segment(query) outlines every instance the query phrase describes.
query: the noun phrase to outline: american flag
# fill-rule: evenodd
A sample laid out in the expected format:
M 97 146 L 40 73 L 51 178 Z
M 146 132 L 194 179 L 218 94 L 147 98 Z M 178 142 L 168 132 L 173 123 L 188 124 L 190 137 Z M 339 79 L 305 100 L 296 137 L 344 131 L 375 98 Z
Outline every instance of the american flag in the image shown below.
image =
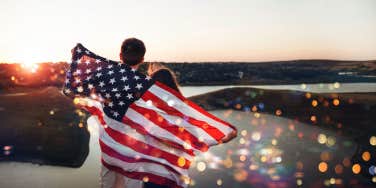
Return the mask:
M 188 169 L 197 151 L 207 151 L 209 147 L 221 143 L 223 138 L 237 131 L 235 127 L 207 112 L 174 90 L 156 81 L 125 64 L 100 57 L 79 44 L 72 51 L 72 60 L 67 75 L 63 93 L 76 100 L 80 98 L 86 101 L 81 106 L 95 116 L 97 120 L 101 124 L 99 141 L 102 154 L 102 164 L 108 168 L 130 178 L 151 182 L 157 184 L 175 187 L 186 187 L 189 182 Z

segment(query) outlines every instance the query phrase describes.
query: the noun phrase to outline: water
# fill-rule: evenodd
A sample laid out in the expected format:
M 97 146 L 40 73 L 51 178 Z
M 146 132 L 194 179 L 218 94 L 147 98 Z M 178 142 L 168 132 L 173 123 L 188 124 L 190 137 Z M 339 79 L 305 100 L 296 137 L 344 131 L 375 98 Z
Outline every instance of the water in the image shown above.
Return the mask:
M 322 83 L 318 84 L 305 84 L 283 85 L 244 85 L 214 86 L 190 86 L 182 87 L 182 91 L 186 97 L 197 95 L 204 93 L 211 92 L 227 88 L 246 87 L 263 89 L 280 90 L 291 90 L 308 92 L 317 93 L 347 93 L 352 92 L 361 93 L 372 92 L 376 92 L 376 83 L 346 83 L 342 84 L 338 83 Z
M 354 176 L 351 169 L 352 166 L 347 163 L 355 152 L 356 148 L 354 141 L 330 131 L 276 116 L 226 110 L 228 111 L 211 111 L 216 115 L 237 126 L 240 135 L 229 143 L 212 148 L 206 153 L 197 157 L 197 162 L 193 163 L 190 172 L 193 178 L 192 187 L 215 187 L 220 184 L 224 187 L 249 187 L 253 184 L 257 187 L 295 187 L 299 184 L 306 185 L 316 185 L 321 188 L 325 184 L 336 183 L 349 184 L 352 180 L 365 185 L 371 181 L 359 175 Z M 97 125 L 93 124 L 89 118 L 90 144 L 90 154 L 81 168 L 73 168 L 50 166 L 40 166 L 35 164 L 14 162 L 0 163 L 0 187 L 99 187 L 100 155 L 98 143 Z M 375 91 L 376 83 L 355 85 L 341 84 L 339 88 L 333 86 L 330 92 L 355 92 Z M 182 87 L 182 92 L 187 96 L 195 95 L 233 86 L 207 86 L 203 87 Z M 303 85 L 283 86 L 255 86 L 271 89 L 281 88 L 286 89 L 303 89 L 312 92 L 329 91 L 318 84 L 312 85 Z M 328 168 L 324 174 L 318 171 L 318 166 L 323 157 L 328 159 L 327 163 Z M 199 171 L 196 167 L 199 162 L 203 162 L 206 167 L 204 171 Z M 325 142 L 317 139 L 318 135 L 325 136 Z M 337 167 L 342 169 L 340 174 L 334 171 Z

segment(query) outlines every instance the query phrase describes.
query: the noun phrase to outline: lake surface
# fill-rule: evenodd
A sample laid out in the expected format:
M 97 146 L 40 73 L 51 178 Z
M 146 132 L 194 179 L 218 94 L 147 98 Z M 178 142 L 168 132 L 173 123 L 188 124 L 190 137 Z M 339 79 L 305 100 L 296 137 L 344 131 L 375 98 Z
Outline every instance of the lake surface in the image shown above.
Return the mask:
M 376 92 L 376 83 L 322 83 L 318 84 L 305 84 L 283 85 L 240 85 L 218 86 L 188 86 L 182 87 L 182 91 L 186 97 L 197 95 L 199 94 L 211 92 L 227 88 L 246 87 L 263 89 L 280 90 L 291 90 L 308 92 L 317 93 L 348 93 L 352 92 L 359 93 Z
M 191 187 L 234 187 L 295 187 L 299 186 L 306 187 L 318 187 L 348 185 L 352 184 L 364 187 L 371 187 L 370 179 L 359 175 L 354 175 L 350 161 L 356 150 L 357 146 L 353 140 L 340 135 L 333 131 L 324 130 L 318 127 L 293 121 L 292 120 L 271 115 L 227 110 L 210 112 L 235 125 L 239 131 L 238 137 L 229 143 L 214 147 L 207 152 L 198 156 L 190 170 L 192 178 Z M 50 166 L 42 166 L 29 163 L 10 162 L 0 163 L 0 187 L 99 187 L 100 155 L 98 141 L 97 125 L 88 120 L 90 135 L 90 152 L 83 166 L 79 168 L 73 168 Z M 282 89 L 300 90 L 312 92 L 376 92 L 376 83 L 369 84 L 341 84 L 337 87 L 332 84 L 333 88 L 316 84 L 281 86 L 246 86 L 268 89 Z M 182 87 L 182 92 L 187 96 L 195 95 L 235 86 L 206 86 L 202 87 Z

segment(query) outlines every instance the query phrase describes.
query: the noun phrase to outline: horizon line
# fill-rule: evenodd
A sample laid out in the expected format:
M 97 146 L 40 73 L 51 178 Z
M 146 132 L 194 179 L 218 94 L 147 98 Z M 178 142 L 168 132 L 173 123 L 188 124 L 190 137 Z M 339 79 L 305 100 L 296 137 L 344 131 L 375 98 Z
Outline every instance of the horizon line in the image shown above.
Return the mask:
M 310 61 L 329 61 L 334 62 L 332 61 L 339 62 L 376 62 L 376 59 L 361 60 L 343 59 L 307 59 L 304 58 L 300 59 L 280 60 L 276 60 L 256 61 L 152 61 L 154 60 L 148 61 L 143 61 L 146 63 L 152 62 L 167 63 L 250 63 L 254 64 L 261 63 L 276 63 L 289 62 Z M 62 61 L 55 61 L 35 62 L 30 64 L 35 64 L 54 63 L 68 63 L 68 61 L 60 60 Z M 27 64 L 29 63 L 21 62 L 0 62 L 0 64 Z

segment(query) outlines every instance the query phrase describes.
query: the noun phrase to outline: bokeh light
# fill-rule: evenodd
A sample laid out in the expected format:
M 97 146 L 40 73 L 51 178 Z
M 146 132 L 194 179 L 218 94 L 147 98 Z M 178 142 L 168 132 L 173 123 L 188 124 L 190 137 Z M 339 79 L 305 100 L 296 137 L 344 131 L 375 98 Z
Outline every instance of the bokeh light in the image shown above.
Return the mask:
M 325 162 L 320 162 L 318 166 L 319 171 L 323 173 L 327 171 L 328 167 L 327 163 Z
M 325 144 L 327 142 L 327 138 L 325 134 L 319 134 L 317 138 L 318 142 L 321 144 Z
M 223 180 L 222 179 L 218 179 L 216 183 L 217 183 L 218 186 L 221 186 L 223 184 Z
M 369 141 L 370 143 L 370 145 L 375 146 L 376 146 L 376 136 L 371 136 Z
M 318 101 L 316 100 L 312 100 L 311 104 L 314 108 L 315 107 L 318 105 Z
M 326 151 L 325 151 L 321 153 L 320 158 L 322 161 L 327 161 L 331 160 L 331 156 L 330 152 Z
M 261 133 L 259 132 L 253 132 L 251 137 L 253 141 L 259 141 L 261 138 Z
M 334 88 L 336 89 L 340 88 L 340 83 L 339 82 L 335 82 L 333 85 Z
M 361 171 L 361 166 L 359 164 L 355 164 L 352 166 L 352 170 L 354 174 L 359 174 Z
M 341 164 L 337 164 L 335 167 L 335 173 L 338 174 L 342 174 L 343 172 L 343 166 Z
M 236 169 L 234 173 L 234 179 L 237 181 L 241 182 L 246 180 L 248 175 L 248 172 L 246 170 L 242 169 Z
M 368 161 L 371 159 L 371 155 L 370 152 L 366 151 L 364 153 L 363 151 L 362 158 L 363 160 L 367 162 Z
M 198 162 L 197 166 L 197 170 L 201 172 L 205 171 L 206 167 L 206 164 L 203 162 Z
M 333 101 L 333 105 L 336 106 L 338 106 L 340 103 L 339 99 L 334 99 Z

